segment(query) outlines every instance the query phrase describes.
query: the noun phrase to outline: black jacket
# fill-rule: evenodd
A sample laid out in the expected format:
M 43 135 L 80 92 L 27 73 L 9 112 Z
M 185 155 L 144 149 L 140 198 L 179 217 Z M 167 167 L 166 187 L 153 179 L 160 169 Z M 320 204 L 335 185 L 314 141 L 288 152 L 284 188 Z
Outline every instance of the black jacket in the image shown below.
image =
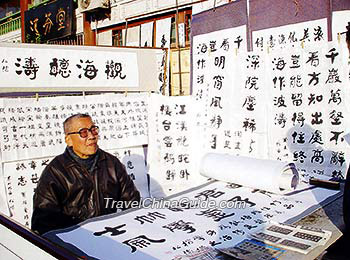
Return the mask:
M 98 149 L 99 155 L 94 171 L 90 173 L 83 167 L 78 164 L 69 154 L 67 150 L 62 154 L 54 158 L 52 162 L 45 168 L 41 176 L 34 194 L 33 201 L 32 230 L 42 234 L 51 230 L 72 226 L 89 218 L 116 212 L 117 209 L 110 206 L 112 199 L 115 201 L 140 201 L 140 195 L 135 187 L 133 182 L 126 172 L 124 165 L 114 156 L 100 149 Z M 109 197 L 109 208 L 105 207 L 107 199 Z

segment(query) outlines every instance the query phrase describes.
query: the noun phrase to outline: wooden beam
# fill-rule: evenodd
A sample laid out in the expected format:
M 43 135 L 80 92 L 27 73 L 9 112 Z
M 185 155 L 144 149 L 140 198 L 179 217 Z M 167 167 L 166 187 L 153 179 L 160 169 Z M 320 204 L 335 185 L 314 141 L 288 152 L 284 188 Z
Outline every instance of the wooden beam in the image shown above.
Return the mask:
M 87 13 L 83 13 L 83 23 L 84 41 L 84 45 L 95 46 L 96 46 L 96 36 L 97 28 L 94 32 L 91 28 L 91 23 L 96 21 L 92 21 L 91 16 L 92 15 L 87 15 Z
M 21 39 L 22 43 L 25 43 L 25 24 L 24 15 L 25 11 L 29 10 L 28 9 L 28 2 L 30 1 L 26 0 L 21 0 L 20 3 L 20 7 L 21 23 Z

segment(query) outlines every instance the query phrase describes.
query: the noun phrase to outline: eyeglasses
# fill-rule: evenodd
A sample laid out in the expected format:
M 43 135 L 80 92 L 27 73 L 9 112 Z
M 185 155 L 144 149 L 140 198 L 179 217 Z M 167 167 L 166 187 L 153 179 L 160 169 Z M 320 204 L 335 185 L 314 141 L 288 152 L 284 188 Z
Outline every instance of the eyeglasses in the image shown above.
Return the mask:
M 87 138 L 88 136 L 88 132 L 90 131 L 92 135 L 96 136 L 97 135 L 99 134 L 99 127 L 94 125 L 89 128 L 83 128 L 81 129 L 77 132 L 70 132 L 66 134 L 68 135 L 75 134 L 79 134 L 81 138 Z

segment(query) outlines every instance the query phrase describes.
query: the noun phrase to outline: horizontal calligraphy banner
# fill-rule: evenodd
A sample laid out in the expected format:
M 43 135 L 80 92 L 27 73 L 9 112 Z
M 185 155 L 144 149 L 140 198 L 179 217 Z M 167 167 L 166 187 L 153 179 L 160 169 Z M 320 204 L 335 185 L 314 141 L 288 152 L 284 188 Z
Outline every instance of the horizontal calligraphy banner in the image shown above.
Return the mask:
M 158 89 L 158 80 L 157 73 L 158 69 L 157 56 L 163 51 L 160 49 L 147 49 L 117 48 L 78 46 L 54 46 L 19 44 L 0 44 L 0 76 L 2 79 L 0 85 L 0 92 L 27 91 L 58 91 L 65 90 L 72 91 L 97 90 L 101 91 L 106 90 L 112 90 L 149 91 Z M 142 60 L 146 62 L 138 62 Z

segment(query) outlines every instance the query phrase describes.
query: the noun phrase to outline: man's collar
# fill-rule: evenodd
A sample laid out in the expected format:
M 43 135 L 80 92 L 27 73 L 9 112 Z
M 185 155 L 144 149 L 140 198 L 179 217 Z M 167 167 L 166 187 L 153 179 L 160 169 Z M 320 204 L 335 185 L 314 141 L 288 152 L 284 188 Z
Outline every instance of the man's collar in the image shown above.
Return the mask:
M 64 166 L 67 168 L 73 167 L 73 166 L 77 164 L 77 163 L 72 157 L 70 154 L 69 150 L 68 152 L 69 147 L 67 146 L 63 154 L 63 155 L 67 160 L 67 162 Z M 106 156 L 104 152 L 99 147 L 96 153 L 99 153 L 98 160 L 98 162 L 99 162 L 106 159 Z M 97 164 L 98 167 L 98 163 Z

